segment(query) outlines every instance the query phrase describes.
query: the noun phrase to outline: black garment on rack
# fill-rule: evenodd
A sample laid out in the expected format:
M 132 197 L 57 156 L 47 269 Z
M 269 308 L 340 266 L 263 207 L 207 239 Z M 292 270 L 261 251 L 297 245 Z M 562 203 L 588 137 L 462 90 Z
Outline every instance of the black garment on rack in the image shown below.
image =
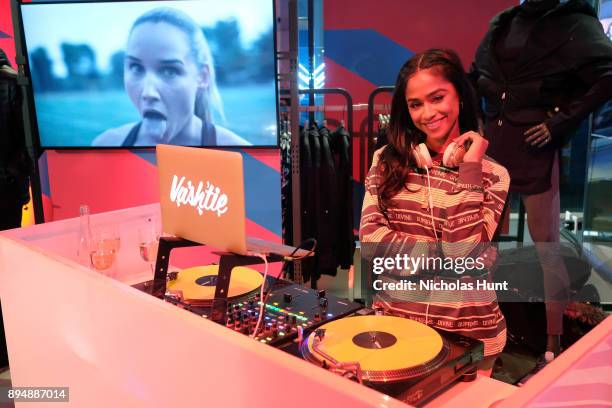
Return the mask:
M 377 150 L 382 147 L 388 144 L 388 128 L 386 127 L 380 126 L 377 133 L 377 138 L 374 150 Z
M 318 260 L 317 264 L 318 268 L 315 278 L 318 278 L 322 274 L 336 276 L 338 262 L 336 258 L 337 253 L 336 249 L 336 234 L 338 230 L 338 221 L 337 212 L 339 199 L 337 189 L 337 180 L 334 160 L 331 148 L 331 138 L 329 130 L 325 127 L 321 127 L 318 132 L 320 145 L 321 157 L 319 180 L 317 219 L 316 218 L 318 247 L 317 256 Z
M 316 282 L 323 273 L 335 277 L 338 265 L 347 270 L 352 263 L 355 245 L 353 228 L 352 177 L 350 136 L 343 125 L 332 134 L 326 127 L 319 128 L 315 122 L 300 130 L 300 164 L 302 241 L 314 237 L 317 241 L 317 247 L 314 256 L 302 260 L 302 276 L 305 281 L 311 280 L 311 286 L 316 288 Z
M 300 127 L 300 173 L 301 195 L 301 235 L 302 241 L 309 238 L 315 238 L 316 234 L 315 226 L 313 221 L 316 211 L 315 197 L 317 194 L 315 183 L 316 176 L 313 157 L 313 149 L 311 144 L 310 129 L 304 127 Z M 302 276 L 305 282 L 309 280 L 313 271 L 316 267 L 316 255 L 302 260 Z
M 312 163 L 311 173 L 307 181 L 311 192 L 310 196 L 304 197 L 311 209 L 311 217 L 305 221 L 309 225 L 310 235 L 303 235 L 304 239 L 314 237 L 319 242 L 319 237 L 317 219 L 321 206 L 321 191 L 320 187 L 321 181 L 321 148 L 319 136 L 318 127 L 316 123 L 311 123 L 307 132 L 311 155 Z M 303 263 L 303 274 L 305 281 L 309 277 L 312 287 L 316 287 L 316 282 L 321 273 L 318 273 L 319 263 L 319 255 L 321 248 L 318 243 L 316 252 L 311 261 Z
M 332 147 L 335 158 L 336 168 L 337 194 L 337 207 L 338 221 L 336 231 L 336 241 L 337 261 L 341 268 L 348 269 L 353 262 L 353 255 L 355 247 L 355 235 L 353 229 L 353 205 L 352 188 L 351 147 L 351 137 L 347 130 L 344 126 L 339 126 L 332 135 Z

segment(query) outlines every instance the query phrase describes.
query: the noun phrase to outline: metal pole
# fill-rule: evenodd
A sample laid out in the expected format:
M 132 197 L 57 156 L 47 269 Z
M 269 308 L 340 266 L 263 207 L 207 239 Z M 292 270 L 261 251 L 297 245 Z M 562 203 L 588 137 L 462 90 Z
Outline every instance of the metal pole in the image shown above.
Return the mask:
M 313 90 L 314 88 L 314 53 L 315 53 L 314 46 L 314 0 L 308 0 L 308 47 L 309 69 L 309 89 Z M 309 96 L 309 105 L 314 107 L 315 103 L 315 96 L 311 93 Z M 314 112 L 309 112 L 309 119 L 310 123 L 313 123 L 315 119 L 315 115 Z
M 297 0 L 289 0 L 289 39 L 290 91 L 290 113 L 291 135 L 291 163 L 292 191 L 293 245 L 297 246 L 302 242 L 301 219 L 302 210 L 301 210 L 300 159 L 300 140 L 299 117 L 298 73 L 298 21 Z M 293 269 L 294 273 L 293 280 L 297 283 L 303 283 L 302 268 L 301 260 L 293 262 Z

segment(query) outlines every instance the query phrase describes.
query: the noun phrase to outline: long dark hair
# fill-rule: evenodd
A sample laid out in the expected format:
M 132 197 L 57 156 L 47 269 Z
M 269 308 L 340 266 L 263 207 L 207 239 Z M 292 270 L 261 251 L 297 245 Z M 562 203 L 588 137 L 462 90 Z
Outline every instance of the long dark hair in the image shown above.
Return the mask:
M 378 191 L 380 205 L 383 210 L 389 207 L 391 197 L 397 194 L 404 186 L 407 180 L 410 167 L 415 165 L 414 158 L 411 152 L 414 146 L 425 141 L 426 135 L 417 128 L 413 122 L 409 113 L 406 98 L 406 89 L 408 81 L 416 72 L 425 69 L 432 68 L 454 86 L 461 102 L 458 119 L 460 132 L 475 131 L 479 129 L 475 94 L 458 55 L 450 49 L 430 49 L 423 52 L 416 54 L 403 64 L 398 74 L 392 99 L 391 108 L 391 115 L 388 132 L 388 145 L 383 149 L 379 163 L 383 179 Z

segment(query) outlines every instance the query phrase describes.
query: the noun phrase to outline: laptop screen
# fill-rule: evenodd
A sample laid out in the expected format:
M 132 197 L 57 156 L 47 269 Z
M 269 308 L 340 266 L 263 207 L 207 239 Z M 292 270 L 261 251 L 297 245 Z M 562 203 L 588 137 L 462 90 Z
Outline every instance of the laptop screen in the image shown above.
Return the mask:
M 243 171 L 243 163 L 241 154 L 235 152 L 167 145 L 156 146 L 159 177 L 162 229 L 166 233 L 211 246 L 217 249 L 237 253 L 246 253 L 245 214 Z

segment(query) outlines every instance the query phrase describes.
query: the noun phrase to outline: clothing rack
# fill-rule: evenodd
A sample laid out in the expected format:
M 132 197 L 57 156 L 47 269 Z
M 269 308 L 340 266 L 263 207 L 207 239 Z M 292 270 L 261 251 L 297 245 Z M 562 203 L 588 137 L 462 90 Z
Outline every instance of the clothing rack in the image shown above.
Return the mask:
M 353 99 L 349 92 L 341 88 L 322 88 L 318 89 L 303 89 L 299 90 L 299 94 L 310 95 L 309 101 L 314 101 L 314 95 L 340 95 L 344 97 L 346 105 L 342 111 L 345 111 L 347 116 L 347 122 L 345 127 L 350 135 L 349 142 L 348 162 L 349 180 L 352 180 L 352 170 L 353 165 L 352 148 L 353 126 Z M 338 106 L 329 106 L 330 109 L 326 109 L 325 103 L 321 106 L 315 106 L 316 109 L 322 107 L 322 111 L 338 111 Z M 314 123 L 314 111 L 309 108 L 313 107 L 311 103 L 307 108 L 309 112 L 309 121 Z M 317 277 L 312 275 L 310 282 L 313 289 L 317 289 Z M 352 181 L 349 181 L 348 186 L 348 196 L 353 197 Z M 352 204 L 349 204 L 347 209 L 351 210 Z
M 297 112 L 309 112 L 309 123 L 315 123 L 314 118 L 315 112 L 346 112 L 346 123 L 342 120 L 342 125 L 351 136 L 348 140 L 348 156 L 344 156 L 348 159 L 345 169 L 347 178 L 346 188 L 342 194 L 352 197 L 353 193 L 352 182 L 353 182 L 352 173 L 353 160 L 352 153 L 352 135 L 354 118 L 353 117 L 353 100 L 351 94 L 344 89 L 338 88 L 323 88 L 319 89 L 302 89 L 298 90 L 298 94 L 311 96 L 318 95 L 341 95 L 345 101 L 331 105 L 322 104 L 318 105 L 297 105 L 297 109 L 292 109 L 288 106 L 288 111 L 292 113 Z M 299 152 L 298 153 L 301 131 L 293 131 L 294 127 L 299 127 L 299 123 L 293 121 L 293 117 L 289 118 L 285 111 L 283 117 L 290 120 L 291 136 L 291 165 L 292 173 L 297 174 L 301 176 L 303 171 L 300 167 L 301 158 Z M 299 202 L 306 198 L 301 195 L 303 189 L 301 184 L 303 181 L 297 180 L 297 187 L 299 194 L 295 195 L 296 183 L 296 179 L 292 177 L 291 199 L 292 201 L 293 213 L 291 217 L 294 220 L 293 225 L 294 227 L 296 222 L 301 223 L 302 211 L 295 213 L 296 201 Z M 300 273 L 296 273 L 295 267 L 293 271 L 293 279 L 297 282 L 302 282 L 306 271 L 302 269 L 307 266 L 301 266 Z M 294 239 L 292 244 L 296 245 L 306 237 L 297 237 L 294 229 L 293 234 Z M 311 287 L 316 288 L 316 280 L 319 274 L 315 274 L 311 280 Z M 353 199 L 350 199 L 351 204 L 345 204 L 352 214 L 351 208 Z M 347 223 L 352 232 L 354 220 Z M 288 94 L 288 90 L 281 90 L 281 96 Z M 345 254 L 343 258 L 345 264 L 347 259 Z M 312 266 L 309 266 L 309 271 L 313 272 Z M 308 101 L 315 98 L 307 98 Z M 297 149 L 294 145 L 298 143 Z M 301 230 L 303 232 L 303 224 Z M 329 271 L 329 263 L 327 268 Z M 351 238 L 354 238 L 351 233 Z
M 347 124 L 347 129 L 352 136 L 353 132 L 353 101 L 352 97 L 349 92 L 342 88 L 322 88 L 318 89 L 300 89 L 298 93 L 301 94 L 313 95 L 320 94 L 327 95 L 331 94 L 342 95 L 346 100 Z M 309 119 L 312 123 L 314 120 L 314 112 L 310 112 L 310 117 Z M 323 111 L 325 111 L 325 105 L 323 105 Z M 307 106 L 311 107 L 312 105 Z M 319 107 L 315 105 L 317 108 Z

